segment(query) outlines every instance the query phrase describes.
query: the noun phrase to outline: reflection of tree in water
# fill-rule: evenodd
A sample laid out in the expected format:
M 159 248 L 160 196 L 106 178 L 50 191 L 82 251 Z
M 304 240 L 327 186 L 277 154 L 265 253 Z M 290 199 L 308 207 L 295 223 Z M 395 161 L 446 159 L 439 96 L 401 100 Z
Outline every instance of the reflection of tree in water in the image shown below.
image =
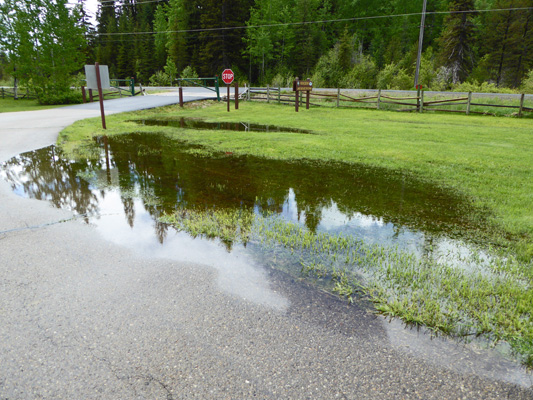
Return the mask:
M 294 192 L 298 215 L 305 214 L 305 224 L 313 232 L 322 220 L 323 210 L 335 203 L 339 211 L 349 218 L 358 213 L 375 216 L 393 224 L 431 231 L 439 231 L 445 228 L 468 223 L 468 206 L 460 197 L 449 193 L 433 185 L 425 184 L 398 173 L 359 166 L 350 166 L 337 163 L 289 162 L 250 157 L 236 157 L 221 154 L 209 157 L 200 157 L 189 151 L 195 147 L 184 145 L 163 135 L 149 134 L 133 134 L 123 137 L 109 139 L 109 145 L 116 166 L 119 170 L 121 189 L 130 189 L 135 183 L 144 191 L 151 191 L 161 203 L 149 212 L 155 217 L 163 213 L 171 213 L 178 207 L 201 209 L 249 207 L 264 212 L 281 212 L 292 187 Z
M 62 156 L 61 151 L 53 146 L 35 151 L 24 153 L 2 164 L 5 175 L 13 190 L 25 193 L 28 197 L 43 200 L 50 200 L 55 207 L 70 209 L 81 215 L 94 214 L 98 212 L 98 200 L 96 195 L 90 190 L 88 182 L 78 176 L 78 173 L 94 168 L 100 168 L 99 163 L 81 162 L 72 162 Z
M 103 200 L 110 187 L 118 187 L 126 221 L 133 228 L 136 216 L 135 199 L 139 199 L 154 221 L 154 229 L 159 241 L 163 242 L 167 234 L 167 225 L 159 222 L 159 217 L 179 209 L 209 210 L 218 209 L 253 209 L 258 213 L 283 212 L 292 188 L 299 218 L 305 214 L 305 224 L 313 232 L 322 221 L 324 210 L 335 205 L 348 219 L 359 213 L 376 217 L 400 227 L 404 226 L 433 233 L 460 225 L 465 226 L 472 222 L 468 208 L 460 198 L 431 185 L 421 183 L 399 174 L 357 166 L 349 166 L 336 163 L 288 162 L 251 157 L 236 157 L 221 154 L 209 157 L 199 157 L 193 153 L 194 147 L 181 144 L 165 136 L 152 134 L 130 134 L 98 141 L 95 146 L 101 148 L 101 160 L 72 162 L 62 157 L 61 152 L 53 147 L 23 154 L 4 163 L 4 173 L 14 189 L 34 198 L 50 200 L 55 206 L 69 208 L 80 214 L 91 214 L 99 211 L 97 192 Z M 89 179 L 96 186 L 91 193 L 90 184 L 79 176 L 84 174 L 94 177 Z

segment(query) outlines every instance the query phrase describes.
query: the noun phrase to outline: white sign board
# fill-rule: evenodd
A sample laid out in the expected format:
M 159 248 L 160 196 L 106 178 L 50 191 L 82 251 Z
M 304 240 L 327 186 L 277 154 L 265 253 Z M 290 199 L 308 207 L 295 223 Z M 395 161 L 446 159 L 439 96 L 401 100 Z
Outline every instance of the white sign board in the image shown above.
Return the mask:
M 85 65 L 86 83 L 86 88 L 91 89 L 97 90 L 98 88 L 96 76 L 96 70 L 95 65 Z M 102 89 L 110 89 L 110 82 L 108 66 L 106 65 L 101 65 L 99 66 L 101 85 Z

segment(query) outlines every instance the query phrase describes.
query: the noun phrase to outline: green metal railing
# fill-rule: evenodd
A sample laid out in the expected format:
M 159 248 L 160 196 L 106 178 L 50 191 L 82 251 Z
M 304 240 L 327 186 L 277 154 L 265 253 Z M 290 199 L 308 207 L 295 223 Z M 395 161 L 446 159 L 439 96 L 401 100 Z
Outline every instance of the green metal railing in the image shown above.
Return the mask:
M 220 96 L 218 76 L 213 77 L 203 78 L 181 78 L 175 79 L 181 87 L 183 82 L 184 82 L 210 90 L 215 92 L 217 96 L 217 101 L 220 101 Z M 214 89 L 208 85 L 208 81 L 214 81 Z
M 110 79 L 111 86 L 115 88 L 120 91 L 121 89 L 122 91 L 121 86 L 125 86 L 129 87 L 129 91 L 131 94 L 131 96 L 135 96 L 135 87 L 134 89 L 135 81 L 133 77 L 132 78 L 126 79 Z M 126 83 L 124 84 L 120 85 L 122 84 L 120 83 Z

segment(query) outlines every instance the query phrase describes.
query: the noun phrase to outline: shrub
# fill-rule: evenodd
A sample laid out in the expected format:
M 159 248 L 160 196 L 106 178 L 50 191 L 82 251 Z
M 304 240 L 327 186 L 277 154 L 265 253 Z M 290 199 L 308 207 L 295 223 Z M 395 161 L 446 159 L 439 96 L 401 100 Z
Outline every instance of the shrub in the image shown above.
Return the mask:
M 523 80 L 521 88 L 521 92 L 524 93 L 533 94 L 533 69 L 531 70 L 530 70 L 526 78 Z
M 78 91 L 70 90 L 68 91 L 60 92 L 56 92 L 42 93 L 38 95 L 38 100 L 41 105 L 50 105 L 73 104 L 79 104 L 83 102 L 82 94 Z

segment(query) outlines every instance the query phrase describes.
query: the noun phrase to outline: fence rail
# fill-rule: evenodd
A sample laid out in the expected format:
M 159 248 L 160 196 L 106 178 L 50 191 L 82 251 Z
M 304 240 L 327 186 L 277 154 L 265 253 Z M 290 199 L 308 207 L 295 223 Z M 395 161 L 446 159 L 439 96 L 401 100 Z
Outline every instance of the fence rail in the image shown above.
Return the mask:
M 423 112 L 431 111 L 440 112 L 447 112 L 471 114 L 493 114 L 489 111 L 491 108 L 516 110 L 516 115 L 521 118 L 525 112 L 533 112 L 533 103 L 531 107 L 525 105 L 525 94 L 521 94 L 518 104 L 497 104 L 473 102 L 474 94 L 470 92 L 467 97 L 449 98 L 445 99 L 437 98 L 424 100 L 424 91 L 418 91 L 406 96 L 389 95 L 384 91 L 378 90 L 377 95 L 364 94 L 358 97 L 351 94 L 346 94 L 350 89 L 337 89 L 331 89 L 331 91 L 310 92 L 310 99 L 316 99 L 321 103 L 309 102 L 314 106 L 331 106 L 334 102 L 336 107 L 342 107 L 347 108 L 352 107 L 382 109 L 386 108 L 398 111 Z M 276 102 L 282 104 L 295 104 L 298 94 L 282 88 L 266 86 L 266 88 L 258 87 L 250 87 L 247 92 L 247 100 L 254 101 Z M 303 97 L 300 93 L 300 104 L 303 105 Z M 507 102 L 510 100 L 502 100 L 500 102 Z M 448 95 L 454 96 L 454 92 Z M 476 106 L 476 110 L 471 109 Z
M 0 98 L 5 99 L 5 98 L 24 99 L 36 99 L 37 97 L 36 95 L 32 93 L 27 89 L 23 89 L 11 87 L 1 87 L 0 90 Z

